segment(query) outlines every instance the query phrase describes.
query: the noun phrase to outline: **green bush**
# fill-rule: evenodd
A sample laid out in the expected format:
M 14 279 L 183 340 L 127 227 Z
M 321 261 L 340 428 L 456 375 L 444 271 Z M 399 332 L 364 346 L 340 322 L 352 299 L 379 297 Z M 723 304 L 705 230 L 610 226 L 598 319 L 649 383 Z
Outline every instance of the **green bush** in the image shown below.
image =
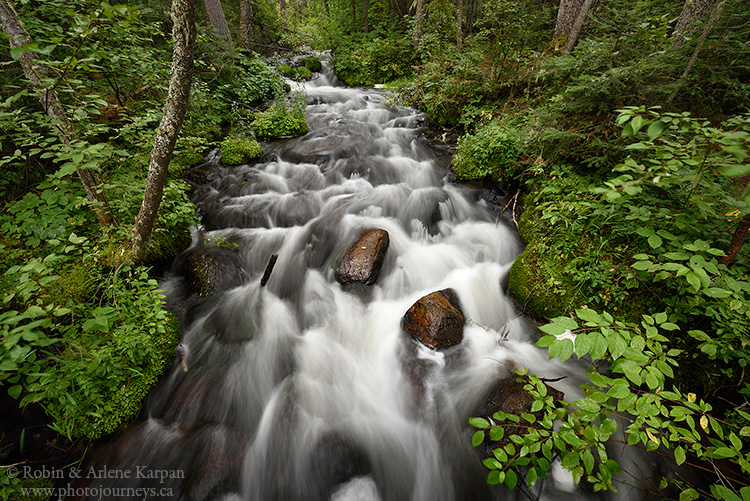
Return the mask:
M 245 163 L 251 159 L 260 157 L 263 152 L 262 147 L 254 140 L 240 140 L 226 139 L 220 144 L 221 152 L 221 162 L 225 165 L 239 165 Z
M 390 82 L 411 74 L 413 70 L 412 66 L 416 63 L 415 53 L 408 39 L 398 34 L 386 37 L 377 37 L 371 40 L 353 39 L 344 39 L 334 48 L 333 57 L 334 69 L 338 77 L 348 85 L 355 86 L 370 86 L 376 84 Z
M 464 180 L 481 179 L 490 176 L 498 180 L 509 182 L 519 173 L 516 163 L 518 153 L 517 148 L 517 141 L 512 130 L 502 125 L 499 121 L 494 120 L 480 126 L 475 133 L 462 136 L 459 140 L 457 150 L 452 162 L 457 178 Z
M 263 139 L 269 139 L 278 137 L 295 136 L 304 134 L 309 130 L 304 113 L 306 102 L 305 94 L 299 93 L 295 93 L 289 102 L 282 96 L 277 97 L 275 103 L 266 111 L 256 114 L 256 117 L 251 126 L 257 136 Z

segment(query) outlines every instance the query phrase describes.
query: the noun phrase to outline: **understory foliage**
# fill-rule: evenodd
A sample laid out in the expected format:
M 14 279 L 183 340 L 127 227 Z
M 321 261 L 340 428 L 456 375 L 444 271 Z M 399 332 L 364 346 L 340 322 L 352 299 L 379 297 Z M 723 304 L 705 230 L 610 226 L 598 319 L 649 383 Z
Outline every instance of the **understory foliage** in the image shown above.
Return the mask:
M 0 39 L 0 62 L 3 68 L 0 89 L 0 230 L 0 294 L 3 306 L 0 316 L 0 386 L 22 405 L 40 405 L 50 418 L 50 427 L 69 438 L 107 435 L 136 415 L 146 394 L 172 359 L 180 331 L 176 317 L 166 310 L 151 266 L 170 260 L 190 244 L 189 226 L 197 224 L 194 207 L 187 197 L 188 184 L 179 177 L 225 137 L 250 134 L 249 118 L 256 107 L 284 93 L 284 79 L 256 54 L 233 52 L 216 41 L 213 31 L 201 26 L 189 110 L 176 147 L 145 264 L 134 264 L 125 259 L 130 229 L 141 202 L 149 156 L 163 109 L 171 57 L 171 22 L 168 11 L 145 0 L 125 6 L 90 0 L 53 0 L 42 2 L 13 2 L 33 43 L 11 51 L 7 37 Z M 71 145 L 62 143 L 15 59 L 23 52 L 35 52 L 51 77 L 44 85 L 55 88 L 73 128 Z M 100 177 L 118 225 L 101 229 L 76 174 L 76 169 L 93 169 Z M 260 145 L 254 144 L 242 154 L 259 155 Z

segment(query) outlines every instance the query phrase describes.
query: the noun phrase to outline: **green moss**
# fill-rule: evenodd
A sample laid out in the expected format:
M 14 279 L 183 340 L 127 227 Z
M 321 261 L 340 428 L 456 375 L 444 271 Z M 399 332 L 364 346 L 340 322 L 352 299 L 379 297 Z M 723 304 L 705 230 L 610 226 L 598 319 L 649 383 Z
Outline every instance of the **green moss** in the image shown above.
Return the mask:
M 106 396 L 107 406 L 106 411 L 96 418 L 83 419 L 74 430 L 73 435 L 97 438 L 114 432 L 117 428 L 137 415 L 141 408 L 144 399 L 163 373 L 171 364 L 174 358 L 174 349 L 180 338 L 180 329 L 179 322 L 173 314 L 163 309 L 164 320 L 162 333 L 159 329 L 152 329 L 149 336 L 151 345 L 153 349 L 153 355 L 148 358 L 144 367 L 133 368 L 133 376 L 120 386 L 112 388 Z
M 549 262 L 550 253 L 543 252 L 541 245 L 528 245 L 525 250 L 515 261 L 510 269 L 508 286 L 510 294 L 521 304 L 525 304 L 533 312 L 538 316 L 552 318 L 566 314 L 574 308 L 574 287 L 567 278 L 556 273 L 561 268 L 554 262 Z
M 320 72 L 322 69 L 322 64 L 319 58 L 313 57 L 309 57 L 302 60 L 303 65 L 311 72 Z
M 13 499 L 17 501 L 46 501 L 51 499 L 49 495 L 45 493 L 45 490 L 54 488 L 54 482 L 52 478 L 46 477 L 42 477 L 38 478 L 23 478 L 18 481 L 19 492 L 14 495 Z
M 309 80 L 312 78 L 312 74 L 310 70 L 307 68 L 303 66 L 304 67 L 299 67 L 295 68 L 296 76 L 297 74 L 298 79 L 303 80 Z
M 221 144 L 221 162 L 226 165 L 240 165 L 245 163 L 251 159 L 260 157 L 263 152 L 262 147 L 254 140 L 240 140 L 226 139 Z
M 293 78 L 295 76 L 295 72 L 294 68 L 290 65 L 288 64 L 279 64 L 276 68 L 279 74 L 280 74 L 285 77 L 289 78 Z

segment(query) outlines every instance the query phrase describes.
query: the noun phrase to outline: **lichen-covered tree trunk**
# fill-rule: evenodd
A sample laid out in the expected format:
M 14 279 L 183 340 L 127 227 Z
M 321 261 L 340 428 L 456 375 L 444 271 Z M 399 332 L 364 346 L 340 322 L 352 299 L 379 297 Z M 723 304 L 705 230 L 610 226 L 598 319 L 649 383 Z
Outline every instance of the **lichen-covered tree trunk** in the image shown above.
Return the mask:
M 418 48 L 422 35 L 422 21 L 424 5 L 424 0 L 413 0 L 413 5 L 415 6 L 414 23 L 414 30 L 412 36 L 412 40 L 413 46 L 416 50 Z
M 679 45 L 684 42 L 689 33 L 699 27 L 702 22 L 708 19 L 709 14 L 717 0 L 685 0 L 681 13 L 679 17 L 672 36 L 675 43 Z
M 571 31 L 575 23 L 582 6 L 583 6 L 584 0 L 561 0 L 558 10 L 557 18 L 555 27 L 554 38 L 556 45 L 564 46 L 569 34 Z
M 151 155 L 142 204 L 136 217 L 131 245 L 133 259 L 140 260 L 144 257 L 147 244 L 150 238 L 162 198 L 168 169 L 176 141 L 186 113 L 193 74 L 194 56 L 194 48 L 196 36 L 195 17 L 195 0 L 172 0 L 173 34 L 173 53 L 169 88 L 163 117 L 158 128 Z
M 593 3 L 593 0 L 584 0 L 583 4 L 582 4 L 574 22 L 572 26 L 566 35 L 566 40 L 563 48 L 563 52 L 570 52 L 573 48 L 578 39 L 582 27 L 590 9 Z
M 230 46 L 233 46 L 233 42 L 226 21 L 220 0 L 204 0 L 204 3 L 211 25 Z
M 58 98 L 56 91 L 45 84 L 47 77 L 46 71 L 35 53 L 22 51 L 18 56 L 18 60 L 22 67 L 26 77 L 30 82 L 39 99 L 43 109 L 54 122 L 54 128 L 61 141 L 65 146 L 70 147 L 76 136 L 65 112 Z M 107 197 L 102 190 L 101 181 L 96 173 L 89 169 L 77 168 L 77 173 L 83 185 L 85 191 L 94 208 L 95 213 L 101 225 L 106 227 L 116 223 L 108 203 Z M 30 37 L 20 20 L 15 10 L 8 0 L 0 0 L 0 24 L 10 40 L 10 48 L 19 48 L 30 43 Z
M 251 33 L 251 29 L 253 20 L 253 0 L 240 0 L 240 8 L 239 27 L 238 31 L 239 35 L 239 42 L 241 47 L 247 50 L 252 50 L 252 46 L 253 42 Z

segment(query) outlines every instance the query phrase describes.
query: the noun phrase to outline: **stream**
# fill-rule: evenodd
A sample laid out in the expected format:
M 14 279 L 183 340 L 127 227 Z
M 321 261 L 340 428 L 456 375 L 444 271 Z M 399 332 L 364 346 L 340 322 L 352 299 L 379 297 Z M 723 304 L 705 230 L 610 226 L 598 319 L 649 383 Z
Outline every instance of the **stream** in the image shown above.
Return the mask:
M 503 216 L 486 188 L 450 182 L 446 155 L 421 138 L 424 116 L 416 110 L 394 104 L 384 90 L 342 88 L 328 70 L 301 87 L 307 95 L 309 134 L 268 144 L 259 163 L 226 168 L 209 156 L 193 194 L 202 222 L 191 247 L 176 263 L 163 285 L 169 308 L 179 316 L 183 332 L 178 359 L 149 396 L 140 420 L 92 455 L 90 464 L 108 478 L 89 479 L 86 499 L 299 500 L 421 501 L 499 499 L 602 499 L 606 496 L 574 488 L 571 477 L 556 463 L 550 475 L 532 489 L 511 491 L 501 486 L 488 486 L 481 455 L 471 444 L 472 428 L 467 425 L 489 387 L 525 367 L 546 378 L 566 378 L 552 384 L 570 400 L 580 397 L 581 367 L 547 360 L 546 351 L 534 348 L 534 327 L 519 314 L 504 291 L 508 270 L 524 246 L 506 212 Z M 456 291 L 466 320 L 461 344 L 438 352 L 407 339 L 400 324 L 405 313 L 420 297 L 448 287 Z M 376 284 L 339 285 L 333 272 L 336 261 L 364 229 L 386 229 L 391 240 Z M 189 254 L 202 253 L 223 266 L 222 287 L 213 294 L 196 295 L 184 273 Z M 279 256 L 265 287 L 259 285 L 271 255 Z M 419 381 L 413 379 L 414 366 L 418 367 Z

